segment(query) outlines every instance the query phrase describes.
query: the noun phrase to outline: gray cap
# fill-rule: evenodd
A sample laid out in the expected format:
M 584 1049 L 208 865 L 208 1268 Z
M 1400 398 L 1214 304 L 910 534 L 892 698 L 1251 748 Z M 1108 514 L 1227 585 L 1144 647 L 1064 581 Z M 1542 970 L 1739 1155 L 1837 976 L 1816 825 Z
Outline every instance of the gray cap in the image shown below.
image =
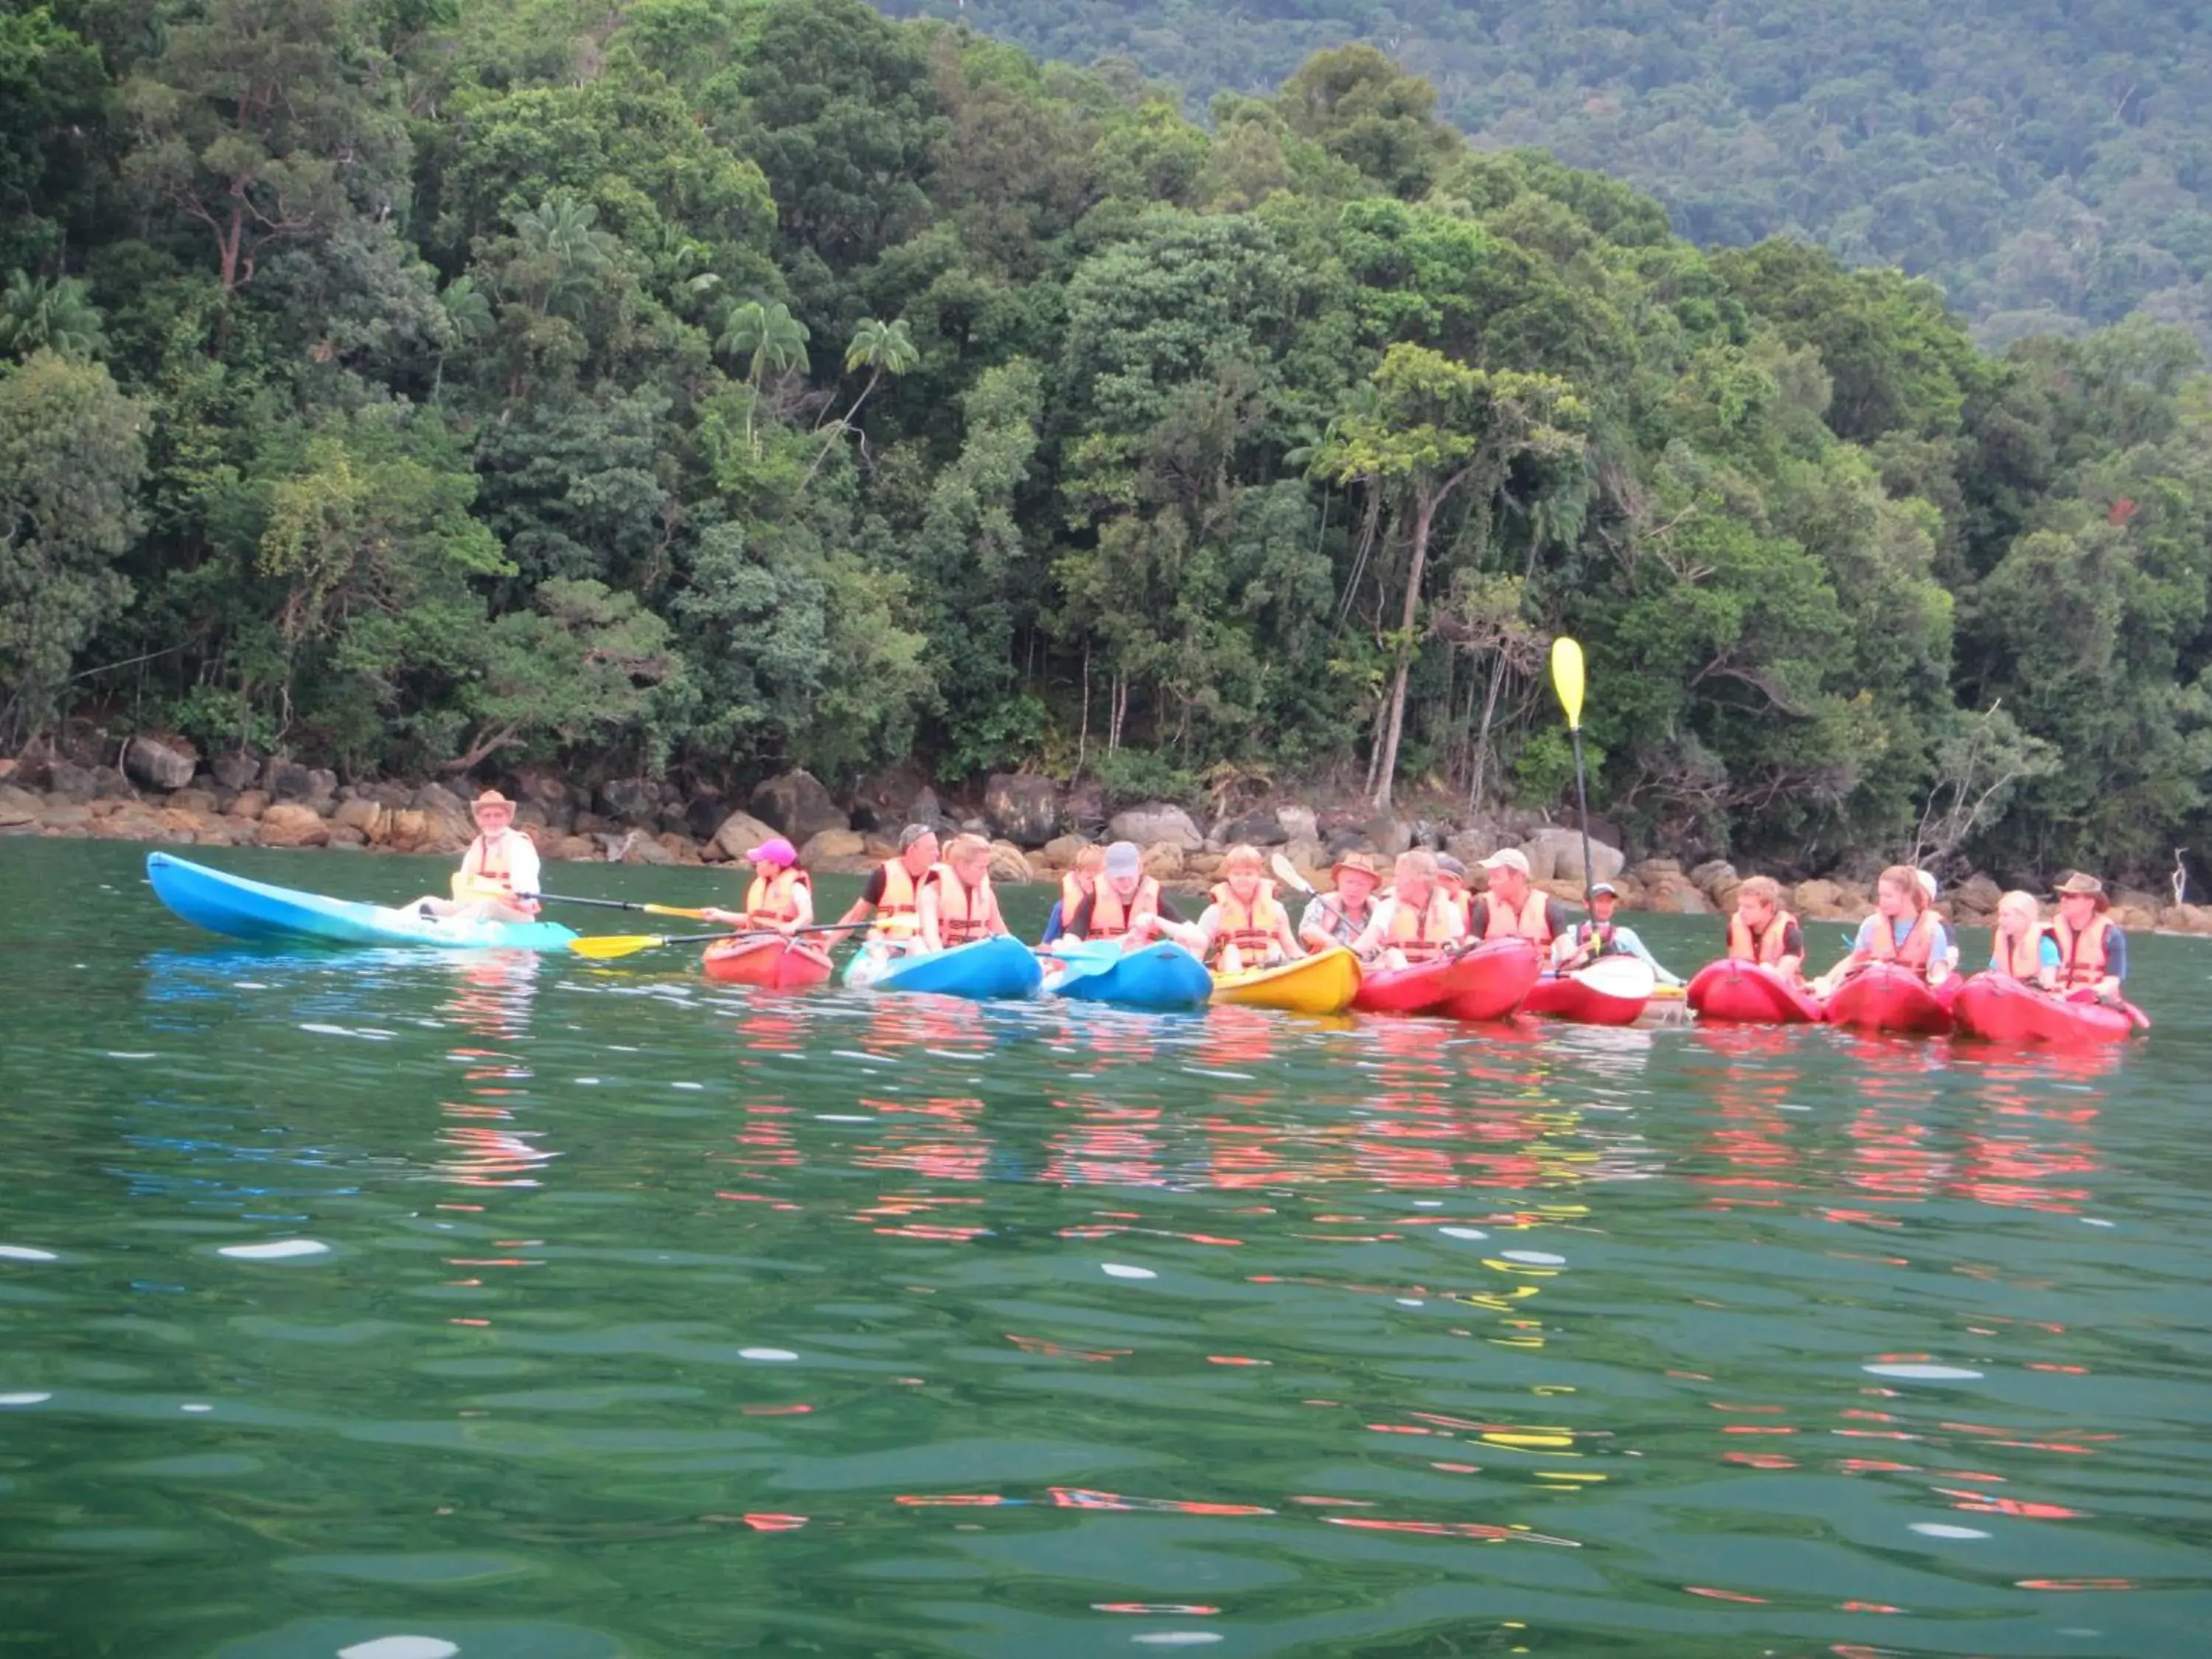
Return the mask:
M 933 826 L 919 823 L 910 823 L 903 829 L 899 838 L 898 845 L 901 851 L 909 849 L 925 837 L 934 836 L 937 833 Z
M 1593 898 L 1601 895 L 1619 898 L 1618 890 L 1609 882 L 1599 882 L 1590 887 L 1589 896 Z
M 1467 875 L 1467 870 L 1463 862 L 1455 856 L 1446 854 L 1438 854 L 1436 858 L 1437 867 L 1440 872 L 1463 880 Z
M 1106 850 L 1103 866 L 1105 874 L 1110 878 L 1121 878 L 1140 876 L 1142 872 L 1141 854 L 1134 843 L 1124 841 L 1113 843 Z

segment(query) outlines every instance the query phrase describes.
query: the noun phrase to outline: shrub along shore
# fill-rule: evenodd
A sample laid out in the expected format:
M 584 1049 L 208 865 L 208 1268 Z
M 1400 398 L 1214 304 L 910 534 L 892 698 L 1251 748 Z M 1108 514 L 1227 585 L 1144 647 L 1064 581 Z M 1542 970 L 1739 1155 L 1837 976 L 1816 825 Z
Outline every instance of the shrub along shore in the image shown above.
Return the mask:
M 517 822 L 547 860 L 688 867 L 733 864 L 771 834 L 789 836 L 815 874 L 861 874 L 895 853 L 897 830 L 910 821 L 990 836 L 994 880 L 1015 884 L 1058 880 L 1087 844 L 1125 839 L 1140 846 L 1146 872 L 1177 890 L 1201 890 L 1215 878 L 1227 848 L 1243 842 L 1283 855 L 1317 886 L 1326 887 L 1334 857 L 1356 848 L 1389 856 L 1422 845 L 1474 863 L 1505 846 L 1521 848 L 1540 887 L 1571 902 L 1583 895 L 1581 831 L 1528 812 L 1427 817 L 1376 812 L 1364 805 L 1273 796 L 1200 817 L 1170 802 L 1139 802 L 1111 811 L 1101 791 L 1066 790 L 1046 777 L 998 775 L 974 801 L 942 800 L 934 788 L 893 777 L 841 800 L 804 769 L 764 781 L 741 804 L 640 780 L 584 788 L 547 773 L 526 770 L 500 781 L 518 802 Z M 340 783 L 332 771 L 236 752 L 201 763 L 185 745 L 131 738 L 111 765 L 32 757 L 0 761 L 0 835 L 112 840 L 180 847 L 352 849 L 458 857 L 474 834 L 466 803 L 476 784 Z M 1688 915 L 1727 914 L 1744 873 L 1726 860 L 1629 859 L 1613 825 L 1596 823 L 1590 846 L 1594 878 L 1612 882 L 1628 909 Z M 1786 889 L 1785 903 L 1807 921 L 1855 921 L 1873 912 L 1873 870 L 1858 876 L 1802 880 Z M 2114 919 L 2129 929 L 2212 934 L 2212 909 L 2124 887 L 2115 894 Z M 1939 908 L 1952 922 L 1986 926 L 1996 909 L 2001 884 L 1979 872 L 1944 893 Z

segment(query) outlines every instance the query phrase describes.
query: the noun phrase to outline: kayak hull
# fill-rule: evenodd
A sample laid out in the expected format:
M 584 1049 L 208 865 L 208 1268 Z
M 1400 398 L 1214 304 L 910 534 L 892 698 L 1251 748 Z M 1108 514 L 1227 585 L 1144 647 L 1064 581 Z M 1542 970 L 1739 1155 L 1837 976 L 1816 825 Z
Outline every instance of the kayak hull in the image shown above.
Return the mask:
M 1042 981 L 1042 969 L 1030 946 L 1008 935 L 996 935 L 933 954 L 905 957 L 866 972 L 871 953 L 864 951 L 847 976 L 848 986 L 890 992 L 945 995 L 983 1000 L 1026 998 L 1036 994 Z
M 1522 1005 L 1522 1012 L 1595 1025 L 1624 1026 L 1636 1024 L 1650 1006 L 1656 988 L 1656 976 L 1648 964 L 1632 957 L 1612 957 L 1574 973 L 1544 975 L 1529 990 Z
M 1753 1024 L 1819 1024 L 1825 1016 L 1818 1000 L 1771 969 L 1739 960 L 1725 959 L 1710 963 L 1691 980 L 1686 996 L 1692 1010 L 1705 1022 Z
M 1455 997 L 1481 990 L 1491 970 L 1479 951 L 1445 957 L 1403 969 L 1364 973 L 1359 988 L 1351 1006 L 1355 1012 L 1383 1014 L 1413 1015 L 1437 1013 Z
M 778 991 L 799 990 L 825 982 L 832 974 L 832 963 L 826 955 L 810 946 L 779 938 L 737 938 L 711 944 L 702 955 L 702 966 L 706 977 L 717 982 L 744 985 Z
M 556 922 L 520 923 L 422 917 L 414 911 L 322 896 L 242 878 L 157 852 L 147 855 L 147 876 L 157 896 L 175 915 L 207 931 L 243 939 L 371 946 L 417 946 L 440 949 L 561 951 L 578 935 Z
M 1232 975 L 1213 975 L 1212 1000 L 1218 1003 L 1268 1008 L 1314 1015 L 1340 1014 L 1351 1006 L 1360 988 L 1362 975 L 1358 959 L 1349 951 L 1340 946 L 1274 967 Z
M 1962 1036 L 2014 1045 L 2041 1043 L 2079 1047 L 2125 1041 L 2136 1024 L 2127 1011 L 2092 1001 L 2076 1001 L 2045 993 L 2005 975 L 1985 972 L 1972 977 L 1960 988 L 1952 1007 L 1957 1030 Z
M 1449 1000 L 1438 1010 L 1447 1017 L 1466 1022 L 1495 1022 L 1510 1018 L 1521 1006 L 1541 975 L 1541 957 L 1535 946 L 1523 939 L 1492 940 L 1471 951 L 1464 960 L 1479 966 L 1480 971 L 1476 981 Z
M 1835 991 L 1825 1006 L 1828 1023 L 1866 1033 L 1916 1036 L 1934 1036 L 1949 1034 L 1954 1025 L 1951 1001 L 1955 991 L 1938 992 L 1910 969 L 1890 963 L 1874 963 L 1860 969 Z
M 1194 1009 L 1208 1002 L 1213 990 L 1212 978 L 1194 954 L 1170 941 L 1160 941 L 1124 952 L 1113 940 L 1073 946 L 1064 953 L 1068 967 L 1048 978 L 1046 991 L 1068 999 L 1156 1011 Z

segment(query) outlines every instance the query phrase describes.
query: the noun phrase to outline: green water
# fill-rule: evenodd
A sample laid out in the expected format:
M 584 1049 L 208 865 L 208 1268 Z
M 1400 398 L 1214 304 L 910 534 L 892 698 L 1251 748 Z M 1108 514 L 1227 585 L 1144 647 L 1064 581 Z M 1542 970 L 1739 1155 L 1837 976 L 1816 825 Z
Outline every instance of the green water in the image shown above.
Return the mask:
M 605 1659 L 611 1656 L 1515 1655 L 2197 1655 L 2212 1615 L 2212 1364 L 2209 949 L 2140 941 L 2134 989 L 2160 1029 L 2130 1051 L 2072 1061 L 1798 1032 L 1473 1032 L 1420 1022 L 1313 1023 L 1234 1008 L 1173 1018 L 825 994 L 781 1000 L 700 981 L 685 958 L 625 963 L 234 949 L 161 914 L 128 848 L 0 841 L 0 1651 L 140 1659 Z M 387 899 L 433 884 L 434 866 L 337 855 L 217 854 L 231 868 Z M 561 869 L 563 888 L 695 903 L 718 890 L 703 872 Z M 1646 933 L 1680 968 L 1706 956 L 1709 924 L 1659 921 Z

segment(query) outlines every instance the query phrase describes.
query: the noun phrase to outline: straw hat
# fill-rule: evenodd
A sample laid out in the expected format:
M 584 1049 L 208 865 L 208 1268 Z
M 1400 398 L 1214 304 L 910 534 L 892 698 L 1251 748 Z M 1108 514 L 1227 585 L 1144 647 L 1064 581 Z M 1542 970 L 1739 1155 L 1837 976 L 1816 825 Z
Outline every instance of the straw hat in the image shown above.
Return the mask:
M 1383 875 L 1379 862 L 1373 854 L 1359 850 L 1350 850 L 1339 855 L 1332 866 L 1332 874 L 1349 869 L 1367 874 L 1379 882 Z
M 2081 896 L 2094 897 L 2102 902 L 2106 900 L 2106 891 L 2103 883 L 2097 878 L 2075 871 L 2052 890 L 2057 896 Z
M 471 804 L 471 813 L 479 811 L 487 807 L 502 807 L 513 811 L 517 804 L 495 788 L 486 788 Z

